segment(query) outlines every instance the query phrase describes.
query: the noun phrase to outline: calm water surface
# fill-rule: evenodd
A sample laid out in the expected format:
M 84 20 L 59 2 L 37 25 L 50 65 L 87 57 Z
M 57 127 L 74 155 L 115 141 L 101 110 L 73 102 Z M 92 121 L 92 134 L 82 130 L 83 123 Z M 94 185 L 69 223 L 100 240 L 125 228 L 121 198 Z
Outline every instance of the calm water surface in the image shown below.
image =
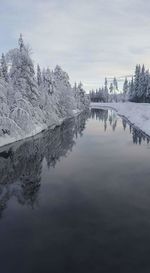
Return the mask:
M 91 110 L 91 112 L 69 120 L 55 130 L 45 132 L 30 140 L 9 146 L 5 151 L 1 147 L 0 154 L 0 273 L 103 273 L 107 272 L 134 273 L 150 273 L 150 148 L 149 139 L 133 128 L 120 118 L 112 110 Z

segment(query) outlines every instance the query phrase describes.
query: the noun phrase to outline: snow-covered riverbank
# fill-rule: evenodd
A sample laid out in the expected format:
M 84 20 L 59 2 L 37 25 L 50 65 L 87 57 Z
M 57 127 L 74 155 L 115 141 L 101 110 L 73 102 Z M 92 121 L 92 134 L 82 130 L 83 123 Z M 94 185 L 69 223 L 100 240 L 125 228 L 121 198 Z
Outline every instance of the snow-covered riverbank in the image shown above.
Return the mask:
M 38 126 L 28 134 L 21 135 L 23 136 L 17 134 L 13 137 L 12 137 L 8 135 L 7 134 L 0 138 L 0 148 L 7 145 L 20 141 L 25 140 L 40 134 L 42 132 L 49 129 L 53 129 L 58 126 L 59 126 L 66 120 L 70 118 L 76 117 L 82 113 L 82 111 L 78 110 L 73 110 L 72 116 L 71 114 L 70 117 L 59 119 L 55 120 L 55 123 L 50 124 L 52 125 L 47 126 L 44 124 L 38 127 Z
M 58 64 L 53 71 L 48 68 L 44 68 L 41 70 L 38 64 L 36 71 L 28 49 L 24 43 L 21 34 L 18 43 L 19 47 L 9 51 L 6 55 L 2 54 L 2 58 L 0 61 L 0 146 L 1 146 L 33 136 L 46 129 L 54 127 L 61 124 L 64 120 L 74 116 L 85 110 L 89 105 L 89 99 L 84 90 L 81 83 L 71 86 L 68 75 Z
M 107 107 L 115 109 L 118 113 L 118 114 L 127 118 L 133 125 L 137 127 L 145 133 L 150 136 L 150 104 L 146 103 L 133 103 L 129 102 L 123 103 L 119 102 L 121 103 L 91 103 L 91 108 L 100 108 Z

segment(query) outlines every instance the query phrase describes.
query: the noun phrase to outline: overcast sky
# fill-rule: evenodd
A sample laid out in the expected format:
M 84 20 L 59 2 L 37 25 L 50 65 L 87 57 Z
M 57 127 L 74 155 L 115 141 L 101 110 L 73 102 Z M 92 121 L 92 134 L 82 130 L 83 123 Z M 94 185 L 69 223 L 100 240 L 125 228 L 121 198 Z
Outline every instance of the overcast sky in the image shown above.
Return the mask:
M 16 45 L 19 33 L 23 34 L 25 42 L 29 43 L 32 48 L 34 61 L 42 66 L 49 66 L 52 70 L 57 63 L 62 66 L 68 73 L 72 82 L 81 80 L 85 86 L 86 90 L 97 87 L 100 85 L 105 76 L 110 77 L 116 75 L 117 77 L 132 73 L 136 63 L 143 63 L 150 68 L 150 0 L 23 0 L 0 0 L 0 52 L 5 52 Z

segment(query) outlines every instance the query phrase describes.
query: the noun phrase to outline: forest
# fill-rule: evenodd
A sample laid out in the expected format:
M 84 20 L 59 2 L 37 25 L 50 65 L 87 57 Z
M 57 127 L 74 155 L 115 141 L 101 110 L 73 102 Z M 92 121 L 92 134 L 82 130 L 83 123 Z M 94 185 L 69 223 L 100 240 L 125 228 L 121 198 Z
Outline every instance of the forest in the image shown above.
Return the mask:
M 92 102 L 109 102 L 128 101 L 140 103 L 149 103 L 150 101 L 150 74 L 149 70 L 145 69 L 145 65 L 136 65 L 134 76 L 133 75 L 129 81 L 127 77 L 126 76 L 124 81 L 122 90 L 121 91 L 118 87 L 118 82 L 115 76 L 113 80 L 110 84 L 110 86 L 108 86 L 108 81 L 106 77 L 105 80 L 104 86 L 94 91 L 94 90 L 90 91 L 90 98 Z
M 88 98 L 83 88 L 82 83 L 76 84 L 72 87 L 70 83 L 68 74 L 57 64 L 54 70 L 50 70 L 49 67 L 41 69 L 38 64 L 36 70 L 31 56 L 31 50 L 29 46 L 25 45 L 22 35 L 19 36 L 18 47 L 10 50 L 6 54 L 2 54 L 0 62 L 0 131 L 1 145 L 33 135 L 51 126 L 59 125 L 63 120 L 76 114 L 79 113 L 87 108 L 89 104 Z

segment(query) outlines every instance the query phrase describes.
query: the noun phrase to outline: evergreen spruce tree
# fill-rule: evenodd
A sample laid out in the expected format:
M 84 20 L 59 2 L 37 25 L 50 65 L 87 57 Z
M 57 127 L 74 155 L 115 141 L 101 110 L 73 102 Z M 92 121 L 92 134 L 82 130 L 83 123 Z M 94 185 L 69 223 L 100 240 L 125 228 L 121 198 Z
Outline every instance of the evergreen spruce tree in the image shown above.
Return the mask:
M 41 70 L 39 65 L 37 65 L 37 83 L 39 87 L 42 83 L 42 77 Z
M 145 98 L 145 102 L 150 102 L 150 75 L 148 70 L 147 72 L 147 77 L 146 75 L 147 81 L 146 91 Z
M 10 72 L 10 75 L 11 79 L 14 89 L 20 93 L 22 93 L 22 97 L 25 98 L 31 102 L 29 103 L 35 104 L 37 103 L 38 95 L 37 85 L 35 77 L 34 66 L 29 54 L 29 53 L 24 44 L 23 39 L 21 34 L 18 42 L 19 44 L 19 50 L 15 51 L 14 55 L 12 58 L 12 64 Z
M 145 73 L 144 81 L 143 94 L 143 102 L 147 102 L 147 93 L 148 87 L 150 83 L 150 77 L 149 70 L 146 70 Z
M 9 79 L 8 73 L 8 70 L 5 58 L 5 56 L 2 52 L 1 61 L 1 76 L 7 83 Z
M 105 102 L 108 102 L 108 98 L 109 94 L 108 89 L 108 82 L 106 77 L 105 79 L 104 89 L 105 91 Z
M 132 100 L 136 102 L 138 102 L 139 98 L 140 81 L 141 66 L 140 65 L 136 65 L 134 80 L 134 93 L 132 95 Z
M 24 46 L 24 42 L 23 39 L 22 34 L 21 33 L 18 41 L 20 51 L 21 51 L 26 48 Z
M 115 90 L 118 91 L 118 83 L 116 77 L 114 77 L 113 81 L 113 85 Z
M 144 100 L 145 82 L 145 67 L 143 64 L 141 71 L 140 69 L 139 79 L 139 83 L 137 92 L 136 96 L 137 94 L 137 101 L 139 102 L 143 102 Z
M 111 95 L 113 92 L 114 88 L 112 83 L 111 83 L 109 88 Z
M 129 101 L 134 101 L 135 97 L 135 89 L 133 76 L 129 86 L 129 91 L 128 98 L 129 96 Z
M 123 85 L 123 100 L 126 101 L 127 99 L 128 94 L 129 90 L 129 84 L 127 79 L 126 77 Z
M 123 89 L 123 93 L 126 94 L 128 93 L 129 84 L 127 79 L 126 77 L 124 82 Z
M 0 65 L 0 78 L 2 78 L 2 70 Z

